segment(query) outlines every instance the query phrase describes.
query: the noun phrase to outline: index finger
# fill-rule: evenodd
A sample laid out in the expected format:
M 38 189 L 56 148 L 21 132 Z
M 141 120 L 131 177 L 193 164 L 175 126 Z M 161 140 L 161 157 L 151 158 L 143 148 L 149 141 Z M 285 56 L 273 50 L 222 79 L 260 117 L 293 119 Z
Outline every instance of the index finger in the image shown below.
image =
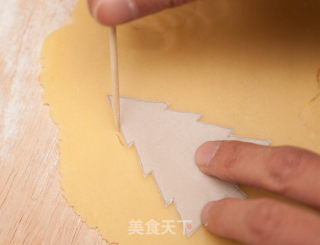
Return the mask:
M 218 142 L 208 142 L 202 145 L 196 153 L 196 160 L 200 169 L 206 174 L 235 183 L 244 184 L 268 190 L 280 194 L 316 207 L 320 207 L 320 183 L 319 179 L 320 175 L 320 158 L 317 154 L 298 148 L 286 146 L 278 147 L 263 146 L 254 144 L 234 141 L 222 141 Z

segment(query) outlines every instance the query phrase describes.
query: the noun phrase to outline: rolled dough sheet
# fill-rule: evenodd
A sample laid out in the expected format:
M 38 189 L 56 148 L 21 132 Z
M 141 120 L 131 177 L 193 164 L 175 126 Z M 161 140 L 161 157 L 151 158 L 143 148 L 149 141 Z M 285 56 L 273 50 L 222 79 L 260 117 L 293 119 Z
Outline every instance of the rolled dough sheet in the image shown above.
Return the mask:
M 202 121 L 235 129 L 234 134 L 242 137 L 267 139 L 276 144 L 290 144 L 320 152 L 320 102 L 317 75 L 320 63 L 319 3 L 304 4 L 299 1 L 257 1 L 207 0 L 192 3 L 180 8 L 171 10 L 119 27 L 120 95 L 154 101 L 171 101 L 170 109 L 202 113 Z M 106 95 L 111 93 L 108 51 L 108 33 L 106 28 L 98 25 L 89 16 L 85 0 L 81 0 L 74 12 L 73 23 L 58 30 L 48 37 L 43 48 L 43 69 L 41 80 L 44 90 L 44 101 L 50 105 L 52 116 L 59 128 L 60 163 L 61 183 L 65 197 L 78 213 L 90 226 L 97 227 L 105 239 L 123 244 L 232 244 L 232 242 L 209 235 L 203 228 L 198 229 L 189 239 L 182 234 L 182 225 L 177 223 L 175 229 L 176 234 L 150 235 L 128 235 L 129 220 L 141 220 L 144 224 L 152 219 L 160 223 L 164 220 L 180 220 L 173 205 L 166 208 L 152 176 L 144 178 L 134 148 L 127 149 L 120 144 L 114 132 L 113 115 Z M 262 196 L 260 192 L 249 190 L 249 197 Z

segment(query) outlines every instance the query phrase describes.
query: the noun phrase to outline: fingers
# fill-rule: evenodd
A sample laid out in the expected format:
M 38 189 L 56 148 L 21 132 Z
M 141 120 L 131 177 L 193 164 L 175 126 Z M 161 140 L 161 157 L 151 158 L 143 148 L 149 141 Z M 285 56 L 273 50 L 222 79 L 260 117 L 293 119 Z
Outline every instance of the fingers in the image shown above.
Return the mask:
M 169 8 L 178 6 L 192 0 L 88 0 L 89 9 L 94 18 L 98 20 L 102 24 L 112 26 L 124 23 L 134 19 L 154 13 Z
M 204 173 L 232 182 L 250 185 L 256 187 L 265 189 L 273 192 L 278 193 L 313 206 L 320 207 L 320 183 L 319 179 L 320 173 L 320 157 L 314 153 L 294 147 L 271 147 L 235 141 L 222 141 L 220 142 L 208 142 L 202 145 L 196 152 L 196 161 L 199 167 Z
M 202 221 L 208 231 L 218 235 L 240 241 L 248 244 L 271 245 L 275 245 L 279 244 L 283 245 L 288 244 L 292 245 L 299 244 L 320 244 L 320 236 L 318 235 L 320 228 L 320 219 L 313 212 L 301 209 L 276 201 L 270 199 L 248 200 L 230 199 L 209 203 L 204 209 L 202 213 Z

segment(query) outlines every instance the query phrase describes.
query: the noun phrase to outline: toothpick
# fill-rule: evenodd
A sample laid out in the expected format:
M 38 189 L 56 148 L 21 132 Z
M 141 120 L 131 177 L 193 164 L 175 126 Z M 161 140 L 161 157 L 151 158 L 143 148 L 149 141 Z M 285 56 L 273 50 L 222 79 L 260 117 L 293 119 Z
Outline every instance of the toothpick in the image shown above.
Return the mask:
M 117 43 L 116 27 L 110 27 L 109 43 L 110 53 L 111 74 L 112 80 L 112 102 L 115 122 L 117 131 L 120 132 L 120 107 L 119 86 L 118 65 Z

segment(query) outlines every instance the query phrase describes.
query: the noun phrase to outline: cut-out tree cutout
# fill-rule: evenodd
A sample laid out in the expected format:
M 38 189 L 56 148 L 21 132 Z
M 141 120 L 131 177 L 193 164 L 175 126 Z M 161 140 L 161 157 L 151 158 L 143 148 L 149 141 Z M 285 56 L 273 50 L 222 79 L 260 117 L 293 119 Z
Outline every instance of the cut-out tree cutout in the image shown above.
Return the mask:
M 201 224 L 200 216 L 202 208 L 210 201 L 222 199 L 226 197 L 245 198 L 245 194 L 235 185 L 215 178 L 204 175 L 197 167 L 194 160 L 194 155 L 197 148 L 203 143 L 207 141 L 226 140 L 237 140 L 262 144 L 268 144 L 268 141 L 240 138 L 232 135 L 232 129 L 206 123 L 199 121 L 201 115 L 193 113 L 180 112 L 167 109 L 168 105 L 167 103 L 154 102 L 122 97 L 120 101 L 121 130 L 127 146 L 134 145 L 140 161 L 143 172 L 145 176 L 152 172 L 152 174 L 157 184 L 165 204 L 168 205 L 173 202 L 181 219 L 183 226 L 184 233 L 188 236 L 192 234 Z

